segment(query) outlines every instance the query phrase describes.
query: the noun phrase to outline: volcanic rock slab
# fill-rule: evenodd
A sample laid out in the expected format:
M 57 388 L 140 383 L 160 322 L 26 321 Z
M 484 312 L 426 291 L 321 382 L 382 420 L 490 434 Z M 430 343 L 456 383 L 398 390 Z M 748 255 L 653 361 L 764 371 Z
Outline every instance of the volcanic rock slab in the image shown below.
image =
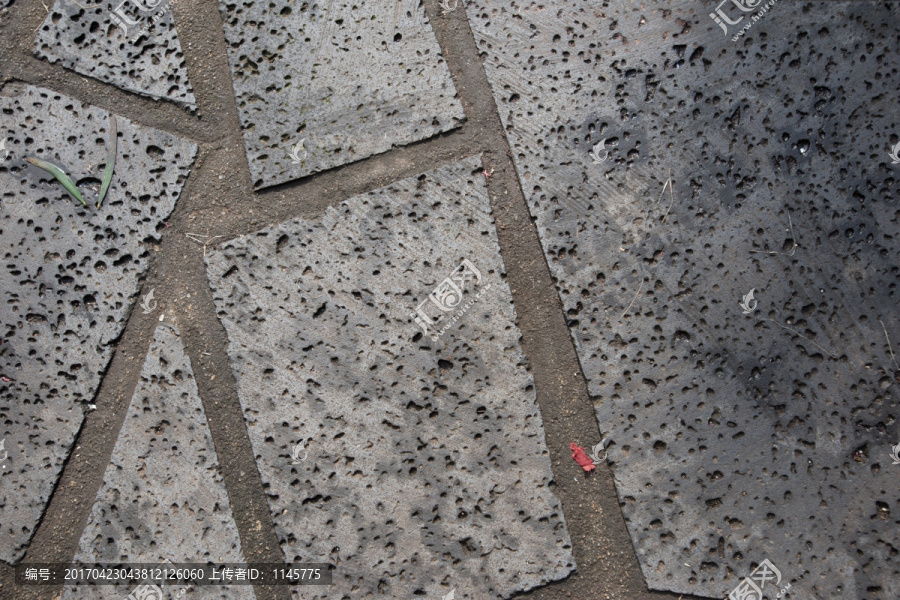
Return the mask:
M 133 396 L 90 518 L 81 538 L 75 561 L 82 563 L 244 563 L 239 538 L 213 444 L 189 360 L 185 353 L 178 331 L 171 325 L 161 324 L 157 328 L 141 373 L 141 380 Z M 255 599 L 252 585 L 205 585 L 188 588 L 188 598 L 234 600 Z M 80 586 L 67 587 L 62 599 L 121 599 L 135 586 Z M 166 586 L 167 591 L 174 593 L 174 586 Z
M 96 1 L 57 0 L 40 29 L 35 41 L 35 55 L 86 76 L 114 85 L 118 88 L 155 99 L 166 99 L 193 110 L 196 104 L 168 0 L 104 0 Z
M 565 576 L 575 567 L 564 517 L 550 486 L 552 475 L 532 378 L 527 372 L 486 191 L 477 156 L 400 182 L 331 207 L 320 222 L 292 221 L 230 241 L 206 258 L 219 316 L 228 334 L 230 357 L 251 439 L 287 562 L 329 562 L 338 566 L 331 589 L 295 588 L 297 599 L 442 597 L 454 589 L 456 599 L 501 598 Z M 451 309 L 426 337 L 413 318 L 418 307 L 431 319 L 440 313 L 427 297 L 437 288 L 436 297 Z M 462 299 L 449 293 L 448 276 L 464 291 Z
M 370 0 L 296 3 L 288 0 L 235 2 L 220 0 L 235 94 L 244 135 L 245 149 L 255 188 L 266 187 L 362 159 L 458 127 L 465 115 L 420 0 Z
M 47 90 L 25 86 L 9 86 L 0 97 L 0 139 L 6 139 L 7 158 L 0 163 L 0 244 L 5 272 L 0 309 L 0 374 L 11 381 L 0 383 L 0 418 L 8 460 L 0 471 L 0 559 L 10 562 L 20 558 L 57 480 L 83 418 L 83 406 L 92 401 L 113 351 L 109 344 L 120 336 L 138 291 L 138 280 L 148 267 L 149 252 L 144 243 L 159 240 L 156 229 L 173 210 L 196 153 L 196 146 L 166 133 L 137 126 L 118 116 L 118 154 L 111 186 L 101 209 L 94 208 L 109 135 L 109 113 Z M 49 173 L 25 162 L 24 157 L 38 157 L 60 166 L 79 186 L 90 208 L 83 208 Z M 92 164 L 95 179 L 88 179 Z
M 649 4 L 576 1 L 548 8 L 544 3 L 474 0 L 465 5 L 510 144 L 522 186 L 561 298 L 602 429 L 612 441 L 610 455 L 627 523 L 649 588 L 723 598 L 766 557 L 780 570 L 793 595 L 850 600 L 899 597 L 900 569 L 895 557 L 900 505 L 889 448 L 900 440 L 897 363 L 890 356 L 887 334 L 899 346 L 897 241 L 900 237 L 896 166 L 888 155 L 900 132 L 894 107 L 900 58 L 897 3 L 839 2 L 777 2 L 763 14 L 751 13 L 726 33 L 709 15 L 717 5 L 689 2 Z M 737 22 L 741 10 L 727 2 L 728 19 Z

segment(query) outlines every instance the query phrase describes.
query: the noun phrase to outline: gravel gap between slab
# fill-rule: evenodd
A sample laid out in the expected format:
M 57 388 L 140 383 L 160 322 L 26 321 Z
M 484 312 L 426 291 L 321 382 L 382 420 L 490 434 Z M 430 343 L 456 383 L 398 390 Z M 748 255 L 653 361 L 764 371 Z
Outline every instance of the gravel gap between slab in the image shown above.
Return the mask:
M 544 254 L 520 186 L 498 111 L 463 7 L 442 16 L 438 0 L 427 0 L 426 9 L 464 107 L 468 121 L 466 128 L 478 128 L 477 138 L 484 152 L 483 164 L 489 175 L 487 185 L 496 221 L 499 242 L 523 337 L 522 342 L 535 383 L 554 473 L 554 491 L 562 502 L 579 571 L 564 580 L 515 596 L 547 600 L 570 598 L 612 599 L 627 598 L 639 600 L 678 598 L 675 594 L 648 591 L 624 521 L 610 468 L 603 464 L 588 476 L 573 460 L 568 446 L 573 441 L 586 448 L 601 441 L 596 415 Z

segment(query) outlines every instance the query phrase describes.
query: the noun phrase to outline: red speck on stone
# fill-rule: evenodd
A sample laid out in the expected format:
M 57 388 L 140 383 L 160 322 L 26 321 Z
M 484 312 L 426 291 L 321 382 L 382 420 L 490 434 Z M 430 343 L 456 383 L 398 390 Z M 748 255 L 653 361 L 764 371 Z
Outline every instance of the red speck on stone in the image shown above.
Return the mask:
M 574 443 L 570 443 L 570 448 L 573 452 L 572 457 L 587 473 L 595 469 L 595 466 L 590 458 L 585 454 L 584 449 Z
M 4 382 L 10 382 L 11 380 L 9 378 L 5 377 L 0 377 L 0 381 L 1 380 Z

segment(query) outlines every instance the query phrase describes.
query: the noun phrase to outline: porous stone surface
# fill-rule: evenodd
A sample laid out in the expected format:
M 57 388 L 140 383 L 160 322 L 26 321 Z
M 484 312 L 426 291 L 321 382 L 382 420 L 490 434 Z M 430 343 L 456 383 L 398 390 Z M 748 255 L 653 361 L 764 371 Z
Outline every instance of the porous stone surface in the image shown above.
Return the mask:
M 169 0 L 57 0 L 41 27 L 35 40 L 35 55 L 81 74 L 116 86 L 121 89 L 158 100 L 163 99 L 172 101 L 191 110 L 196 109 L 196 102 L 189 80 L 181 46 L 175 26 Z M 117 17 L 124 26 L 116 25 Z
M 141 372 L 141 379 L 132 398 L 100 490 L 81 538 L 75 561 L 82 563 L 243 563 L 244 558 L 213 443 L 190 363 L 176 328 L 162 323 L 156 330 Z M 184 586 L 188 598 L 208 600 L 254 599 L 253 587 L 248 585 Z M 121 599 L 135 586 L 115 585 L 91 586 L 80 585 L 66 587 L 62 600 L 103 599 Z M 165 586 L 166 595 L 180 591 L 182 586 Z
M 897 23 L 899 4 L 867 2 L 778 2 L 736 42 L 707 15 L 716 6 L 690 2 L 662 5 L 578 1 L 549 8 L 541 3 L 474 0 L 465 5 L 507 133 L 520 180 L 564 308 L 602 430 L 611 440 L 609 455 L 630 533 L 650 589 L 723 598 L 766 557 L 779 569 L 793 596 L 851 599 L 897 597 L 900 587 L 896 544 L 900 507 L 889 447 L 900 439 L 897 393 L 900 369 L 891 357 L 885 331 L 900 346 L 897 251 L 900 221 L 897 199 L 897 169 L 888 156 L 900 133 L 892 105 L 898 84 L 900 41 L 889 23 Z M 738 304 L 753 289 L 747 315 Z M 729 2 L 730 20 L 742 13 Z
M 118 116 L 118 151 L 112 183 L 101 209 L 95 208 L 101 173 L 106 160 L 109 125 L 108 112 L 43 89 L 27 86 L 8 86 L 0 97 L 0 139 L 6 138 L 7 157 L 0 165 L 0 243 L 6 280 L 0 305 L 0 375 L 9 379 L 0 383 L 0 421 L 9 459 L 0 471 L 0 559 L 11 562 L 20 558 L 57 480 L 83 418 L 84 406 L 92 401 L 113 351 L 110 344 L 120 336 L 138 293 L 138 280 L 148 267 L 149 253 L 146 243 L 158 240 L 157 228 L 172 211 L 193 162 L 197 146 L 166 133 L 134 125 L 131 121 Z M 83 208 L 49 173 L 25 162 L 24 157 L 35 157 L 57 164 L 77 183 L 90 208 Z M 91 164 L 95 179 L 89 179 Z
M 552 475 L 533 384 L 522 350 L 479 160 L 476 156 L 399 182 L 332 207 L 319 222 L 292 221 L 230 241 L 206 258 L 218 314 L 227 331 L 231 361 L 252 443 L 287 562 L 329 562 L 337 566 L 332 588 L 294 588 L 297 599 L 442 597 L 454 589 L 456 599 L 504 598 L 566 575 L 575 567 L 561 506 L 550 488 Z M 452 325 L 443 335 L 425 336 L 410 315 L 465 259 L 481 274 L 463 282 L 464 300 L 440 322 Z
M 220 0 L 235 95 L 243 130 L 245 148 L 254 187 L 266 187 L 362 159 L 458 127 L 464 119 L 463 110 L 420 0 L 372 0 L 296 3 L 288 0 L 235 2 Z

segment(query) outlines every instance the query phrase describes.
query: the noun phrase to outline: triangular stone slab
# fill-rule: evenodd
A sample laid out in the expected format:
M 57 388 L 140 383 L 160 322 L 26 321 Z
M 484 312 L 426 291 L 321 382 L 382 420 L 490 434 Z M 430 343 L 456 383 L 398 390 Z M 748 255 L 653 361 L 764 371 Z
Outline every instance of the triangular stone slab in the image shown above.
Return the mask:
M 228 563 L 245 562 L 213 443 L 190 363 L 176 329 L 168 324 L 158 325 L 142 370 L 140 383 L 135 391 L 87 525 L 82 535 L 75 561 L 85 563 Z M 186 598 L 250 600 L 255 598 L 251 585 L 195 586 Z M 120 599 L 128 594 L 130 586 L 82 586 L 67 587 L 63 600 Z

